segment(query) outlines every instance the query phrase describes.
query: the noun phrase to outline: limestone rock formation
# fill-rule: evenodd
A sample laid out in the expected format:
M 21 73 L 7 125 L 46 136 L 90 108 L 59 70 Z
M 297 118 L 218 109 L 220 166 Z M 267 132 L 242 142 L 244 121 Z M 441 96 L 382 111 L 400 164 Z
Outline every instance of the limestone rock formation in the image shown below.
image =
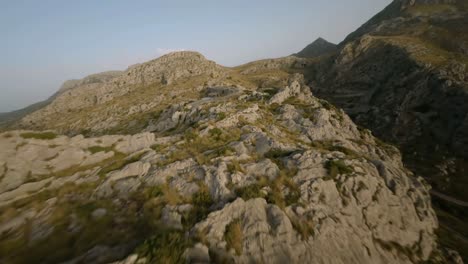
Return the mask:
M 190 262 L 204 263 L 229 261 L 244 263 L 267 261 L 273 263 L 417 263 L 433 258 L 445 259 L 438 244 L 436 233 L 438 222 L 431 205 L 428 185 L 403 167 L 398 150 L 375 139 L 369 131 L 358 128 L 344 112 L 312 96 L 301 75 L 291 75 L 284 86 L 273 89 L 269 93 L 240 89 L 234 94 L 226 93 L 200 93 L 198 99 L 180 102 L 179 106 L 167 106 L 155 124 L 171 124 L 156 129 L 156 133 L 149 132 L 130 135 L 108 135 L 96 137 L 59 136 L 51 132 L 11 131 L 0 134 L 0 231 L 0 261 L 8 263 L 40 262 L 145 263 L 163 259 L 171 263 Z M 153 131 L 153 124 L 148 124 L 148 131 Z
M 107 72 L 68 82 L 47 102 L 22 113 L 22 119 L 0 135 L 0 263 L 104 263 L 141 264 L 158 262 L 183 263 L 462 263 L 456 250 L 464 255 L 463 246 L 456 248 L 445 235 L 450 229 L 462 241 L 456 229 L 463 225 L 448 213 L 441 214 L 440 225 L 433 207 L 426 178 L 439 190 L 449 190 L 459 197 L 464 198 L 466 162 L 468 117 L 467 72 L 466 4 L 460 1 L 408 1 L 396 0 L 336 47 L 320 39 L 312 45 L 314 58 L 292 56 L 258 61 L 232 68 L 222 67 L 195 52 L 175 52 L 145 63 L 135 65 L 122 72 Z M 375 138 L 373 134 L 398 144 L 404 152 L 403 161 L 398 149 Z M 413 173 L 405 167 L 404 162 L 417 172 Z M 315 95 L 328 99 L 343 110 Z
M 217 65 L 213 62 L 206 60 L 200 53 L 183 51 L 172 53 L 151 61 L 131 67 L 124 72 L 112 72 L 89 76 L 79 81 L 71 81 L 64 84 L 56 98 L 47 106 L 23 118 L 18 126 L 23 128 L 48 129 L 54 128 L 64 132 L 83 130 L 98 124 L 103 125 L 101 129 L 110 128 L 116 125 L 116 121 L 112 122 L 112 113 L 135 112 L 135 104 L 131 104 L 124 96 L 132 92 L 139 93 L 140 98 L 144 94 L 143 90 L 154 95 L 158 87 L 167 87 L 179 80 L 202 75 L 214 78 L 223 72 L 222 67 Z M 124 101 L 119 104 L 113 104 L 114 109 L 110 110 L 107 106 L 109 102 L 118 100 Z M 178 94 L 167 94 L 160 97 L 159 101 L 165 100 L 167 96 L 174 97 Z M 145 106 L 143 111 L 154 107 L 157 101 Z M 83 117 L 87 112 L 92 112 L 92 116 Z M 111 119 L 110 123 L 105 122 Z
M 468 200 L 466 189 L 468 182 L 467 174 L 468 136 L 466 132 L 468 111 L 468 73 L 467 69 L 468 57 L 466 46 L 468 39 L 468 33 L 466 25 L 468 21 L 468 7 L 466 1 L 450 1 L 395 1 L 339 44 L 340 48 L 333 56 L 324 59 L 310 68 L 310 73 L 306 75 L 313 93 L 344 109 L 356 123 L 373 131 L 378 137 L 398 145 L 402 148 L 405 165 L 418 174 L 424 176 L 436 191 L 464 201 Z M 454 224 L 466 222 L 466 208 L 460 208 L 447 201 L 440 201 L 444 204 L 440 214 L 458 212 L 442 224 L 447 236 L 458 241 L 449 243 L 461 246 L 460 252 L 467 252 L 466 225 Z M 457 233 L 466 238 L 459 240 L 448 227 L 459 226 Z

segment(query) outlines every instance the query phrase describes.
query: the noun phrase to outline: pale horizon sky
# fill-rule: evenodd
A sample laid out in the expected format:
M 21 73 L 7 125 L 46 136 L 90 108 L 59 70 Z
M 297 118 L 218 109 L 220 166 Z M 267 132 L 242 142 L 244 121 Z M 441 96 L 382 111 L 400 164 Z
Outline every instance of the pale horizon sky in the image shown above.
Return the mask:
M 260 59 L 286 56 L 299 51 L 318 37 L 322 37 L 331 42 L 338 43 L 392 1 L 390 0 L 293 0 L 289 1 L 273 0 L 241 0 L 235 1 L 201 0 L 197 1 L 185 0 L 100 1 L 90 0 L 71 1 L 55 0 L 0 0 L 0 32 L 2 36 L 0 43 L 0 112 L 16 110 L 47 98 L 57 91 L 63 82 L 70 79 L 79 79 L 91 74 L 111 70 L 124 70 L 130 65 L 147 61 L 174 50 L 196 50 L 209 59 L 226 66 L 234 66 Z

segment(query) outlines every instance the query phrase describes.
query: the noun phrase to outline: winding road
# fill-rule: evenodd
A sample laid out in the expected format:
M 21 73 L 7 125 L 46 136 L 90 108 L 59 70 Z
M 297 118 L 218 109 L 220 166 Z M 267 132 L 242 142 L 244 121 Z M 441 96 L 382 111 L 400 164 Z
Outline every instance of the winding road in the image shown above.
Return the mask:
M 445 201 L 449 202 L 456 205 L 464 207 L 468 207 L 468 202 L 462 201 L 455 198 L 441 193 L 434 190 L 430 190 L 430 194 Z

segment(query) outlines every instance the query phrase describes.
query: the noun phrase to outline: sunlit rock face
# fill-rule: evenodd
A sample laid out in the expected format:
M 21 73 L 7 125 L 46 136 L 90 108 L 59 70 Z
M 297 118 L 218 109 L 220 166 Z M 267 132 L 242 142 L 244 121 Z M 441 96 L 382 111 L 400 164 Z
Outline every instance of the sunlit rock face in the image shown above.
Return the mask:
M 179 104 L 167 107 L 153 123 L 148 123 L 144 133 L 90 137 L 79 136 L 69 137 L 46 132 L 16 130 L 0 134 L 0 223 L 2 251 L 1 262 L 20 263 L 38 259 L 48 262 L 82 262 L 103 263 L 125 259 L 120 263 L 151 263 L 161 258 L 174 262 L 212 262 L 257 263 L 268 259 L 268 263 L 415 263 L 427 260 L 439 251 L 435 231 L 438 226 L 426 184 L 403 167 L 398 150 L 375 139 L 367 130 L 359 129 L 343 111 L 313 96 L 300 74 L 287 76 L 282 86 L 268 90 L 240 88 L 234 89 L 212 89 L 223 85 L 208 85 L 195 100 L 180 100 Z

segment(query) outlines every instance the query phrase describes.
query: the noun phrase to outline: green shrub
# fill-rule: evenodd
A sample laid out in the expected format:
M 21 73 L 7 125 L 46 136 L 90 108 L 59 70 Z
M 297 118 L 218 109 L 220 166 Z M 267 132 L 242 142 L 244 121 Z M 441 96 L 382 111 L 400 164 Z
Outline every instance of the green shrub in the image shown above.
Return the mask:
M 136 250 L 139 256 L 144 257 L 149 259 L 150 263 L 172 263 L 176 264 L 181 263 L 185 263 L 185 259 L 183 255 L 184 251 L 191 245 L 191 241 L 187 238 L 183 232 L 174 230 L 170 230 L 160 229 L 149 239 L 148 239 Z
M 235 191 L 237 196 L 242 198 L 245 201 L 256 198 L 265 198 L 266 196 L 261 189 L 265 186 L 258 183 L 254 183 L 244 187 L 238 188 Z
M 196 132 L 196 130 L 190 128 L 186 130 L 185 129 L 184 136 L 185 140 L 188 142 L 189 142 L 196 139 L 198 136 Z
M 217 114 L 217 120 L 220 121 L 226 118 L 226 114 L 223 112 L 221 112 Z
M 340 174 L 349 174 L 353 172 L 353 169 L 345 164 L 343 160 L 330 160 L 326 163 L 325 167 L 328 171 L 329 175 L 329 177 L 333 179 L 337 177 Z
M 163 150 L 165 146 L 164 146 L 160 144 L 154 144 L 150 146 L 151 149 L 157 152 L 159 152 Z
M 198 184 L 200 188 L 198 192 L 192 195 L 192 203 L 193 207 L 189 214 L 184 216 L 183 221 L 184 225 L 188 228 L 190 228 L 196 223 L 206 218 L 210 211 L 210 207 L 212 206 L 213 202 L 208 186 L 200 181 Z
M 51 132 L 28 132 L 20 134 L 21 137 L 25 139 L 34 139 L 51 140 L 57 138 L 57 136 L 55 133 Z
M 309 237 L 314 234 L 314 228 L 313 224 L 305 219 L 299 218 L 290 218 L 291 223 L 293 227 L 301 236 L 302 240 L 308 240 Z
M 243 232 L 241 223 L 240 219 L 236 219 L 231 222 L 231 223 L 227 225 L 225 231 L 224 238 L 227 244 L 227 248 L 228 250 L 232 248 L 234 249 L 237 255 L 242 255 L 243 247 Z
M 227 165 L 228 171 L 232 174 L 236 172 L 246 173 L 245 172 L 245 171 L 237 160 L 233 160 L 228 164 Z
M 93 147 L 89 147 L 88 150 L 89 151 L 93 154 L 101 152 L 106 152 L 106 153 L 114 150 L 113 146 L 107 147 L 95 146 L 91 146 Z
M 210 130 L 209 131 L 210 136 L 211 136 L 216 140 L 220 140 L 220 138 L 223 133 L 224 132 L 220 129 L 218 128 L 214 128 Z
M 151 187 L 144 191 L 148 192 L 147 193 L 147 196 L 148 198 L 153 197 L 158 197 L 163 195 L 164 194 L 163 190 L 163 186 L 159 185 L 156 185 Z

